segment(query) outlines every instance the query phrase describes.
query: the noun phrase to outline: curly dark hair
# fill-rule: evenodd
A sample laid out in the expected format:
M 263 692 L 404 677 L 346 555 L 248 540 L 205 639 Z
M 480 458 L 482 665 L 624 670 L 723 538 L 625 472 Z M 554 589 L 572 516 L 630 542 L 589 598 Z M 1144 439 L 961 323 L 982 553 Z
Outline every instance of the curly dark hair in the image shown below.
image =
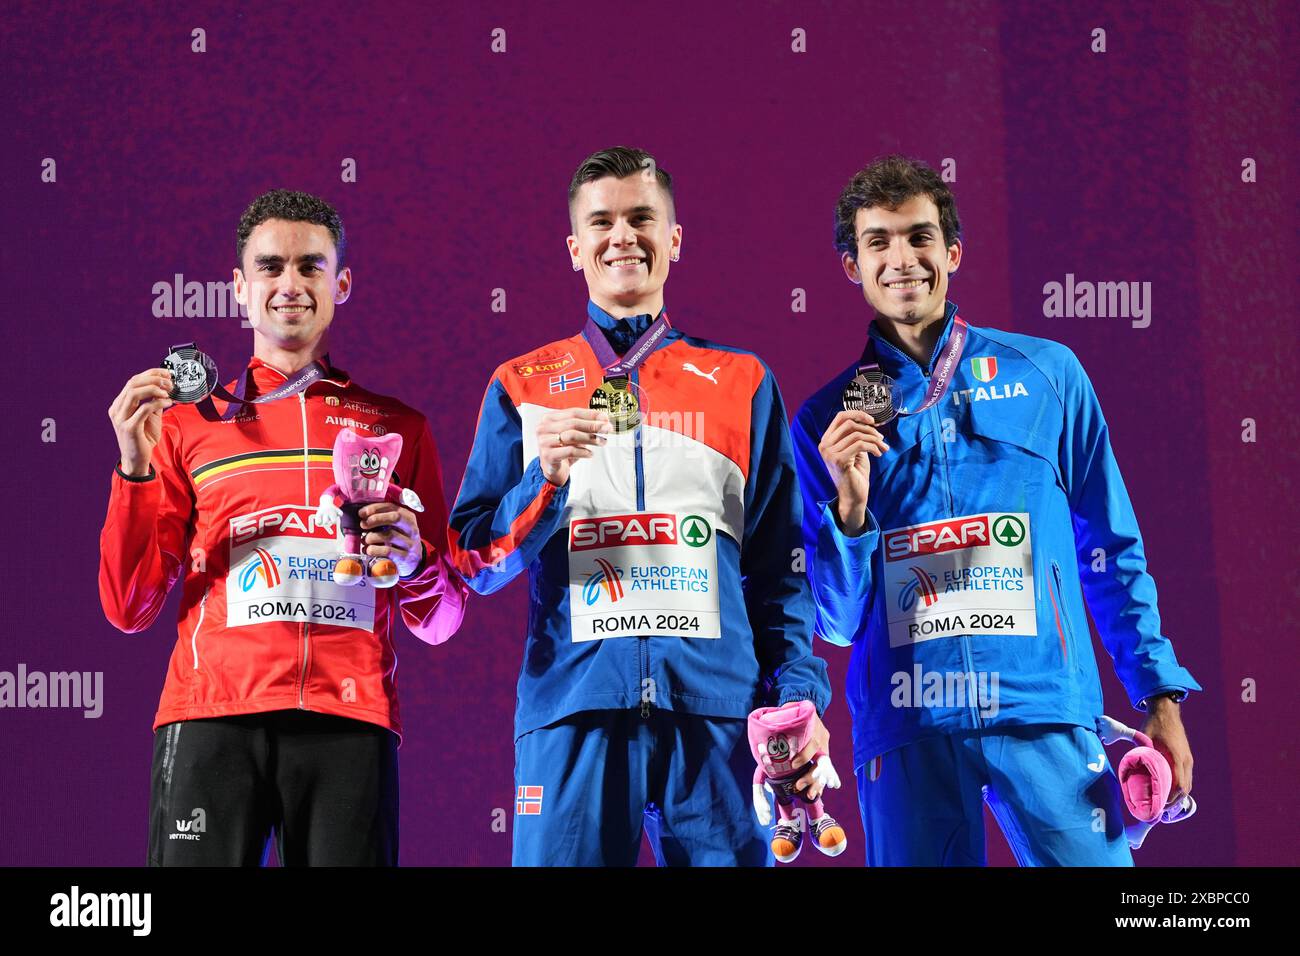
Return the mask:
M 923 162 L 894 153 L 873 161 L 854 176 L 841 193 L 836 206 L 835 229 L 835 247 L 838 252 L 847 253 L 856 258 L 857 242 L 855 219 L 857 211 L 862 208 L 883 207 L 891 210 L 917 195 L 927 195 L 936 205 L 945 246 L 952 246 L 960 237 L 960 225 L 953 195 L 948 186 L 932 168 Z
M 294 222 L 305 222 L 325 226 L 329 231 L 335 247 L 338 271 L 343 268 L 346 244 L 344 228 L 338 213 L 333 206 L 318 197 L 302 192 L 283 189 L 275 189 L 258 196 L 243 212 L 237 228 L 237 267 L 243 268 L 243 256 L 249 237 L 256 226 L 270 219 L 279 219 Z
M 638 148 L 618 146 L 602 150 L 592 154 L 581 163 L 571 179 L 568 194 L 568 205 L 572 222 L 573 207 L 578 191 L 583 184 L 612 176 L 620 179 L 653 168 L 659 185 L 667 196 L 670 220 L 675 222 L 675 202 L 671 176 L 649 153 Z

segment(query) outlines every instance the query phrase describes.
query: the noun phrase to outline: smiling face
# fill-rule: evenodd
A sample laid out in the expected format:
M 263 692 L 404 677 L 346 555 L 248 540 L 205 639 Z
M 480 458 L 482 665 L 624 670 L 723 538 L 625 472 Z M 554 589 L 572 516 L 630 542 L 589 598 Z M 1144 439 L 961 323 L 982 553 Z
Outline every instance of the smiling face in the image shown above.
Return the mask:
M 387 463 L 382 457 L 377 449 L 372 448 L 363 452 L 358 461 L 358 472 L 363 478 L 372 479 L 379 475 L 382 468 L 386 467 Z
M 862 286 L 864 297 L 881 319 L 908 325 L 919 325 L 941 318 L 944 313 L 949 274 L 958 268 L 961 256 L 961 241 L 945 248 L 937 207 L 928 195 L 913 196 L 893 209 L 877 206 L 858 209 L 855 216 L 856 258 L 848 253 L 842 254 L 842 263 L 848 278 Z
M 383 436 L 361 435 L 349 427 L 344 427 L 337 435 L 334 442 L 331 465 L 335 482 L 349 501 L 358 502 L 383 500 L 389 484 L 394 478 L 392 471 L 400 457 L 403 443 L 400 432 L 391 432 Z
M 623 178 L 610 176 L 582 184 L 574 200 L 572 211 L 575 233 L 567 238 L 571 261 L 584 272 L 591 300 L 610 314 L 624 315 L 648 312 L 656 316 L 663 304 L 663 288 L 668 275 L 670 261 L 677 256 L 681 246 L 682 226 L 673 223 L 669 200 L 653 175 L 637 173 Z
M 337 255 L 329 230 L 324 226 L 306 222 L 267 219 L 252 230 L 243 254 L 242 268 L 234 270 L 236 300 L 247 308 L 249 321 L 258 335 L 276 348 L 291 351 L 313 348 L 325 334 L 333 318 L 335 305 L 345 303 L 350 293 L 351 279 L 350 268 L 336 274 Z
M 780 735 L 774 735 L 768 738 L 767 745 L 767 752 L 774 762 L 781 762 L 790 759 L 791 748 L 787 737 Z

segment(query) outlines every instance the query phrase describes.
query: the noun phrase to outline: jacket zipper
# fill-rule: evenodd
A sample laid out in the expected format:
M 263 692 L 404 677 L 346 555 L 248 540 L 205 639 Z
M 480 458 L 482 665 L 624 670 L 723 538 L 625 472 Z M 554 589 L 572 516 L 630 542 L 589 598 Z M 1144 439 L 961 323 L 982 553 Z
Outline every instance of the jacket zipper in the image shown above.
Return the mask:
M 943 483 L 947 499 L 948 517 L 957 518 L 948 457 L 943 434 L 943 421 L 939 410 L 942 403 L 936 403 L 930 410 L 937 455 L 941 463 Z M 969 635 L 961 635 L 960 643 L 963 667 L 973 684 L 977 682 L 974 670 Z M 967 707 L 975 728 L 980 729 L 985 725 L 979 713 L 980 702 L 976 699 L 967 701 Z M 931 375 L 931 370 L 927 367 L 921 369 L 927 388 Z
M 638 692 L 641 698 L 640 709 L 640 717 L 644 720 L 649 719 L 653 707 L 647 696 L 647 683 L 650 674 L 649 637 L 638 637 L 638 649 L 640 682 Z M 645 512 L 644 467 L 641 424 L 638 425 L 635 431 L 634 447 L 636 484 L 636 505 L 638 513 Z M 638 369 L 632 369 L 630 380 L 636 385 L 639 381 Z
M 1058 562 L 1053 559 L 1052 566 L 1055 584 L 1054 594 L 1049 585 L 1049 597 L 1051 597 L 1063 654 L 1064 662 L 1067 666 L 1071 664 L 1071 656 L 1069 648 L 1073 646 L 1073 634 L 1063 600 L 1062 576 Z
M 199 618 L 192 633 L 191 641 L 193 656 L 193 667 L 196 672 L 199 668 L 199 660 L 197 648 L 197 637 L 204 619 L 206 603 L 210 590 L 210 583 L 205 589 L 204 595 L 201 600 Z
M 303 434 L 304 502 L 306 506 L 310 508 L 309 465 L 309 444 L 306 409 L 305 392 L 299 390 L 298 395 L 300 406 Z M 310 653 L 309 624 L 304 622 L 301 631 L 302 657 L 302 669 L 299 677 L 298 698 L 298 709 L 305 709 L 305 683 L 309 667 Z

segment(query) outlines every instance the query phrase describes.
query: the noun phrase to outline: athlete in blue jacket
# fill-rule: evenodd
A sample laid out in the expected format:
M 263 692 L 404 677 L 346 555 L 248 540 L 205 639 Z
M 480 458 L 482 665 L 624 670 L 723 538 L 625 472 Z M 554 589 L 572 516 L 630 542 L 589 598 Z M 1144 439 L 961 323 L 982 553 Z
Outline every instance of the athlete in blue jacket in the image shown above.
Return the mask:
M 681 246 L 668 175 L 643 151 L 618 148 L 595 153 L 579 167 L 570 188 L 572 266 L 584 271 L 590 296 L 582 332 L 499 365 L 487 388 L 465 477 L 450 518 L 452 558 L 473 589 L 492 594 L 527 568 L 530 580 L 530 614 L 515 718 L 517 791 L 513 855 L 515 865 L 635 864 L 644 823 L 660 864 L 770 864 L 767 841 L 751 806 L 752 763 L 744 720 L 755 706 L 811 699 L 822 714 L 830 699 L 825 663 L 812 655 L 809 586 L 798 569 L 800 504 L 786 415 L 773 375 L 755 355 L 684 335 L 670 324 L 663 308 L 663 284 Z M 803 784 L 820 792 L 810 770 Z
M 867 166 L 847 186 L 837 208 L 837 243 L 844 267 L 875 312 L 864 355 L 804 404 L 793 425 L 818 632 L 830 642 L 853 647 L 847 690 L 854 723 L 854 758 L 870 865 L 983 865 L 985 858 L 981 797 L 988 802 L 1021 865 L 1131 865 L 1117 784 L 1095 729 L 1104 705 L 1084 601 L 1134 707 L 1149 713 L 1143 728 L 1170 760 L 1175 776 L 1172 804 L 1190 789 L 1192 761 L 1177 703 L 1198 686 L 1163 635 L 1140 534 L 1092 384 L 1070 349 L 1048 340 L 968 325 L 946 299 L 948 277 L 960 264 L 962 248 L 953 194 L 929 167 L 894 155 Z M 861 370 L 868 382 L 881 372 L 893 380 L 893 408 L 845 410 L 842 395 Z M 869 386 L 855 393 L 871 407 L 884 393 Z

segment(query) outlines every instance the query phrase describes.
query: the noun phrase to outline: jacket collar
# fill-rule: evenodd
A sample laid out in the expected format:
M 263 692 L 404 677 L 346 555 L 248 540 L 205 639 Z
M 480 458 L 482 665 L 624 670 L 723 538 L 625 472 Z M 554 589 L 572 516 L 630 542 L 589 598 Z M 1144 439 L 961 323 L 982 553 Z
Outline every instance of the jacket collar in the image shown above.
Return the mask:
M 252 383 L 251 390 L 253 397 L 264 394 L 278 387 L 288 380 L 290 376 L 278 368 L 267 363 L 257 356 L 252 356 L 247 367 L 252 372 Z M 337 387 L 345 387 L 351 384 L 351 379 L 347 372 L 332 365 L 328 352 L 321 358 L 327 369 L 327 376 L 312 383 L 312 387 L 324 383 Z
M 602 329 L 611 347 L 620 355 L 625 354 L 635 343 L 638 337 L 643 334 L 657 317 L 646 313 L 628 317 L 615 318 L 589 300 L 587 309 L 588 317 Z M 662 341 L 667 341 L 670 336 L 665 336 Z M 662 308 L 659 314 L 664 313 Z
M 883 334 L 877 321 L 873 320 L 869 327 L 869 337 L 875 346 L 882 365 L 893 377 L 901 370 L 906 370 L 909 365 L 916 366 L 915 361 L 891 343 Z M 955 303 L 949 301 L 945 303 L 944 327 L 933 349 L 927 365 L 922 370 L 925 374 L 929 374 L 946 345 L 953 327 L 953 319 L 959 309 Z

